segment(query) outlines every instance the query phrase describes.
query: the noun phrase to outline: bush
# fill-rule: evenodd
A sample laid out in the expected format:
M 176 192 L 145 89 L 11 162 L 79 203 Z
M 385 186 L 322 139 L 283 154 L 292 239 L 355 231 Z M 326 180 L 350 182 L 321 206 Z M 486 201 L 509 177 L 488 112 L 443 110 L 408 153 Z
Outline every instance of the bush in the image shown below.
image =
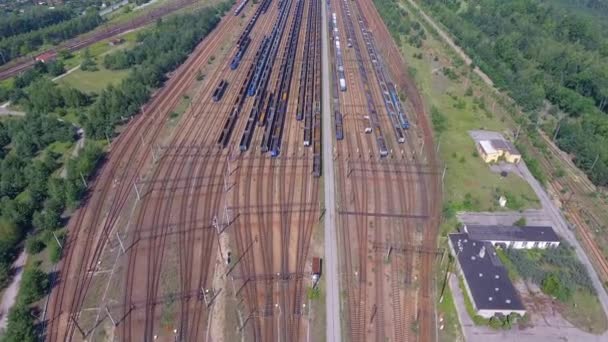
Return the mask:
M 580 290 L 590 293 L 595 294 L 595 290 L 587 273 L 585 268 L 577 258 L 572 249 L 566 242 L 562 241 L 559 247 L 542 250 L 523 250 L 507 249 L 506 254 L 512 262 L 520 276 L 533 282 L 539 285 L 544 292 L 555 297 L 561 301 L 569 299 L 575 290 Z M 552 270 L 560 270 L 557 272 Z
M 526 226 L 526 218 L 522 216 L 522 217 L 518 219 L 518 220 L 514 222 L 514 225 L 517 226 L 521 227 Z
M 447 125 L 448 125 L 446 116 L 442 113 L 441 113 L 437 107 L 433 106 L 432 105 L 431 112 L 431 119 L 433 127 L 438 136 L 439 135 L 447 129 Z
M 46 247 L 45 243 L 41 241 L 38 236 L 32 235 L 31 235 L 27 238 L 26 243 L 26 250 L 28 254 L 33 255 L 40 253 Z
M 49 276 L 35 266 L 26 267 L 26 268 L 22 276 L 21 287 L 19 293 L 18 300 L 21 305 L 28 305 L 39 300 L 46 294 L 49 289 Z
M 308 299 L 313 300 L 320 298 L 320 291 L 319 287 L 313 287 L 308 289 L 307 293 Z
M 34 342 L 38 340 L 35 332 L 34 319 L 28 307 L 24 305 L 16 304 L 10 311 L 8 317 L 6 331 L 2 337 L 2 341 L 9 342 Z
M 563 302 L 567 301 L 571 297 L 572 293 L 571 289 L 565 284 L 561 283 L 558 275 L 554 273 L 551 273 L 541 281 L 541 288 L 544 293 L 551 295 L 556 298 Z
M 0 261 L 0 289 L 1 289 L 5 288 L 8 284 L 12 274 L 11 265 L 8 263 L 4 261 Z
M 55 237 L 51 235 L 48 242 L 47 243 L 49 247 L 49 258 L 52 263 L 55 264 L 61 259 L 62 253 L 62 248 L 60 247 L 55 239 Z M 65 233 L 59 233 L 61 234 L 57 234 L 57 238 L 62 245 L 64 244 L 65 238 Z

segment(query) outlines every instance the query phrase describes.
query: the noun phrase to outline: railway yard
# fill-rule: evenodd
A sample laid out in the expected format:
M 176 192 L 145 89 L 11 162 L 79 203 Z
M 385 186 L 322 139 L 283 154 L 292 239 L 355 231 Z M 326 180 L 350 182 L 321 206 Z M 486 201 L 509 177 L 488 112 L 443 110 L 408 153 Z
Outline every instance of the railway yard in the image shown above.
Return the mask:
M 436 247 L 440 184 L 431 131 L 418 92 L 403 71 L 405 67 L 371 0 L 261 0 L 255 4 L 240 0 L 203 41 L 110 146 L 110 152 L 89 187 L 89 197 L 70 219 L 68 238 L 48 306 L 45 334 L 48 341 L 84 340 L 145 341 L 160 340 L 201 341 L 242 339 L 248 341 L 295 341 L 316 340 L 310 336 L 309 290 L 312 286 L 312 244 L 314 232 L 322 229 L 326 205 L 335 205 L 342 335 L 348 341 L 435 341 L 434 264 L 441 255 Z M 336 203 L 324 203 L 322 163 L 334 163 Z M 322 75 L 322 25 L 328 25 L 330 75 Z M 175 125 L 169 124 L 174 109 L 187 92 L 192 100 Z M 333 160 L 322 159 L 322 133 L 333 135 Z M 332 115 L 333 132 L 321 132 L 321 116 Z M 330 77 L 330 98 L 322 98 L 322 77 Z M 330 101 L 331 112 L 323 113 L 321 102 Z M 324 5 L 328 14 L 326 21 L 321 14 Z

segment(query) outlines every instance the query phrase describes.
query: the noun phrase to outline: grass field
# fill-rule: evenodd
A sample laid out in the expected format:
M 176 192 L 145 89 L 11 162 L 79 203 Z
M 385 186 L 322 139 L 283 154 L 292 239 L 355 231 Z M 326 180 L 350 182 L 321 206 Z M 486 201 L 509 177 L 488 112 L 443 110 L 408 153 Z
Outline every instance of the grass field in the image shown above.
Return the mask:
M 596 296 L 580 291 L 576 291 L 573 295 L 571 299 L 566 302 L 559 310 L 566 320 L 570 322 L 574 325 L 586 331 L 597 334 L 606 331 L 608 328 L 608 323 Z
M 90 46 L 89 49 L 91 55 L 97 64 L 99 70 L 95 71 L 85 71 L 78 69 L 63 77 L 56 81 L 60 84 L 65 84 L 85 92 L 89 93 L 93 92 L 98 93 L 110 84 L 117 84 L 128 75 L 128 70 L 108 70 L 103 67 L 103 56 L 121 50 L 131 48 L 136 45 L 137 32 L 131 32 L 122 36 L 125 42 L 116 46 L 110 46 L 107 40 L 98 42 Z M 79 65 L 83 59 L 84 49 L 72 55 L 74 56 L 65 60 L 66 69 L 70 69 Z
M 117 84 L 128 75 L 129 71 L 125 70 L 114 71 L 105 69 L 102 65 L 98 65 L 99 69 L 98 71 L 83 71 L 79 69 L 62 78 L 57 82 L 60 84 L 65 84 L 84 92 L 89 93 L 99 93 L 110 84 Z
M 475 211 L 491 211 L 502 210 L 497 204 L 498 197 L 503 193 L 510 199 L 507 205 L 509 210 L 518 210 L 526 208 L 539 208 L 539 202 L 530 186 L 522 179 L 514 175 L 510 175 L 504 178 L 490 170 L 487 164 L 482 161 L 475 151 L 475 144 L 467 131 L 482 129 L 496 131 L 508 136 L 516 129 L 507 125 L 495 111 L 486 90 L 470 82 L 466 68 L 452 65 L 451 57 L 440 44 L 429 33 L 420 50 L 404 42 L 400 43 L 401 50 L 418 85 L 425 98 L 429 112 L 439 113 L 434 121 L 440 122 L 441 132 L 435 132 L 441 158 L 446 167 L 444 197 L 446 201 L 454 203 L 457 208 Z M 449 68 L 449 72 L 445 72 L 443 68 Z M 417 59 L 414 55 L 422 57 Z

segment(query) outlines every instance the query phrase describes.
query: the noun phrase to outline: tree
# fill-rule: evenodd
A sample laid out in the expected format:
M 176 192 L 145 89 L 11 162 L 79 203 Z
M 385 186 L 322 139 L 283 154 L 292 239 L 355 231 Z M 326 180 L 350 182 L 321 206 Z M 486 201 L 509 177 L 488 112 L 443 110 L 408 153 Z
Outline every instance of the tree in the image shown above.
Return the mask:
M 4 289 L 8 284 L 12 274 L 11 265 L 8 261 L 0 260 L 0 289 Z
M 34 319 L 31 314 L 30 309 L 26 306 L 17 304 L 10 310 L 6 330 L 2 340 L 6 342 L 33 342 L 37 341 L 37 337 L 34 326 Z
M 90 50 L 88 48 L 84 51 L 83 55 L 83 59 L 80 66 L 80 69 L 84 71 L 97 71 L 98 69 L 96 62 L 95 62 L 91 56 Z
M 14 253 L 12 252 L 16 244 L 20 239 L 23 233 L 15 223 L 4 217 L 0 217 L 0 252 L 5 255 Z M 2 255 L 1 259 L 6 259 L 6 257 Z
M 26 268 L 23 273 L 22 278 L 21 286 L 19 294 L 19 303 L 22 305 L 28 305 L 42 298 L 46 294 L 49 289 L 49 276 L 35 266 L 31 266 Z
M 571 289 L 565 285 L 560 282 L 559 276 L 554 273 L 550 273 L 545 277 L 541 283 L 541 288 L 544 293 L 551 295 L 563 302 L 569 299 L 572 293 Z
M 58 76 L 64 73 L 65 73 L 65 66 L 63 62 L 64 61 L 57 59 L 59 60 L 53 61 L 48 63 L 47 68 L 47 72 L 52 76 Z
M 39 78 L 28 86 L 26 90 L 27 97 L 28 99 L 26 104 L 31 111 L 37 113 L 46 113 L 51 112 L 56 108 L 64 104 L 63 98 L 60 91 L 54 82 L 46 78 Z
M 26 243 L 26 250 L 28 254 L 32 255 L 37 254 L 43 250 L 46 246 L 37 236 L 33 235 L 32 235 L 27 238 Z
M 32 223 L 36 228 L 43 230 L 52 230 L 56 229 L 60 226 L 61 220 L 61 212 L 57 206 L 55 207 L 45 207 L 42 211 L 38 211 L 33 214 Z

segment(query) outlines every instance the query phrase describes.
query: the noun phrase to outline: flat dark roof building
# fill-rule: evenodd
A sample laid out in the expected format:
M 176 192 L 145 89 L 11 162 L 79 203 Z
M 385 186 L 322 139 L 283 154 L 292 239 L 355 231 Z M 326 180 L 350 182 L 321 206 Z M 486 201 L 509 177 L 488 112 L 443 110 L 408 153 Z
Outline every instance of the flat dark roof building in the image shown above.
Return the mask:
M 556 242 L 560 242 L 559 238 L 552 228 L 548 226 L 495 226 L 473 225 L 467 225 L 463 228 L 468 234 L 471 239 L 486 241 L 505 241 Z
M 497 314 L 507 315 L 514 312 L 522 315 L 525 314 L 525 308 L 516 290 L 508 277 L 507 271 L 498 258 L 491 242 L 474 239 L 466 233 L 449 234 L 449 242 L 452 252 L 457 258 L 461 273 L 464 278 L 467 291 L 474 307 L 478 315 L 489 318 Z

